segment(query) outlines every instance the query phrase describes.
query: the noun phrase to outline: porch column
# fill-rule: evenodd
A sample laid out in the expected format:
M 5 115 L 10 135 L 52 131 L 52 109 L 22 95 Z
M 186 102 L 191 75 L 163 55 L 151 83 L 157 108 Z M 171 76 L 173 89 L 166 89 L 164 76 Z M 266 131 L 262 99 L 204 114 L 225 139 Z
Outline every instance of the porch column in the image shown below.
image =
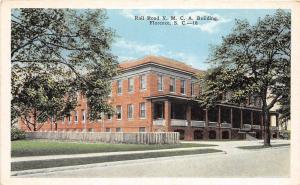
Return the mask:
M 219 129 L 219 133 L 218 136 L 219 134 L 219 139 L 223 138 L 221 136 L 221 106 L 219 106 L 218 109 L 218 129 L 219 127 L 218 131 Z
M 208 116 L 208 109 L 205 109 L 205 127 L 207 128 L 209 123 Z
M 192 134 L 193 134 L 191 130 L 191 105 L 188 103 L 187 102 L 186 109 L 186 118 L 188 126 L 187 127 L 187 140 L 192 140 Z
M 241 117 L 240 122 L 240 128 L 243 128 L 243 111 L 244 110 L 240 109 L 240 119 Z
M 154 112 L 154 108 L 152 100 L 150 100 L 150 132 L 153 132 L 153 120 Z
M 276 114 L 276 127 L 280 126 L 279 125 L 279 116 L 277 112 Z
M 164 103 L 164 116 L 167 129 L 167 131 L 171 131 L 171 125 L 170 127 L 171 121 L 171 103 L 167 100 L 165 100 Z
M 230 111 L 230 121 L 233 127 L 233 108 L 231 108 Z
M 251 129 L 253 126 L 253 109 L 251 112 Z
M 220 127 L 221 123 L 221 106 L 219 106 L 218 109 L 218 124 Z
M 263 119 L 263 115 L 261 112 L 261 124 L 260 122 L 261 127 L 260 131 L 261 135 L 261 139 L 265 138 L 264 137 L 264 130 Z

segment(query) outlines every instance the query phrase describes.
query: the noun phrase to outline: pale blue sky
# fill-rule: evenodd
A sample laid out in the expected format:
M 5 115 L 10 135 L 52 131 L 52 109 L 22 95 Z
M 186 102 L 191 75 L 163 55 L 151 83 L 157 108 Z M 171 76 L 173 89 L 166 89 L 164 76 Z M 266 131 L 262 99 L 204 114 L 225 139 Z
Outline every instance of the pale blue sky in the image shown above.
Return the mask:
M 120 62 L 129 59 L 137 59 L 149 54 L 168 57 L 184 62 L 191 65 L 196 68 L 205 70 L 209 67 L 205 62 L 209 55 L 209 46 L 220 43 L 223 36 L 227 35 L 232 30 L 235 19 L 246 19 L 252 24 L 256 22 L 259 17 L 263 17 L 268 14 L 273 14 L 276 10 L 271 9 L 245 10 L 228 9 L 224 10 L 220 9 L 216 10 L 208 9 L 168 9 L 126 10 L 116 10 L 108 9 L 107 12 L 108 19 L 106 25 L 114 29 L 119 37 L 115 39 L 112 49 L 114 54 L 118 56 Z M 180 16 L 191 15 L 210 15 L 218 18 L 218 21 L 197 21 L 201 23 L 197 26 L 150 26 L 148 21 L 137 21 L 132 17 L 137 15 L 142 15 L 146 16 L 151 15 L 169 16 L 176 15 Z

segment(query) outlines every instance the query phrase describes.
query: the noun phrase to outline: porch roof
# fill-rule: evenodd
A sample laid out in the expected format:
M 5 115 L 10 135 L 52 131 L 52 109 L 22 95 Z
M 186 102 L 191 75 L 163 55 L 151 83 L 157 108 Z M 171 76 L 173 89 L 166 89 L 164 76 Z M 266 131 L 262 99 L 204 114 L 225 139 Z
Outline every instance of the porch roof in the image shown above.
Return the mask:
M 158 95 L 145 97 L 146 100 L 160 100 L 173 99 L 184 100 L 189 101 L 193 99 L 190 97 L 178 95 L 172 94 L 164 94 L 162 95 Z

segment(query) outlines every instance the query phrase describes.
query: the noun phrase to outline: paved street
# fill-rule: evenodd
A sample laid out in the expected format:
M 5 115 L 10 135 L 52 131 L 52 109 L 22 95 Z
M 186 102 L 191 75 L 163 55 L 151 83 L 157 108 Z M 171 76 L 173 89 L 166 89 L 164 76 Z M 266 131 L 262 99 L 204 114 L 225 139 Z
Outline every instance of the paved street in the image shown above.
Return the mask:
M 287 177 L 289 176 L 290 147 L 283 147 L 267 149 L 253 150 L 245 150 L 237 149 L 236 146 L 245 145 L 245 141 L 232 141 L 230 142 L 214 142 L 220 146 L 213 148 L 225 150 L 226 154 L 208 155 L 183 156 L 177 157 L 140 160 L 117 164 L 109 166 L 98 167 L 76 170 L 61 171 L 41 174 L 27 175 L 29 177 Z M 246 145 L 254 145 L 261 144 L 261 141 L 248 141 Z M 286 141 L 276 141 L 275 144 L 286 143 Z

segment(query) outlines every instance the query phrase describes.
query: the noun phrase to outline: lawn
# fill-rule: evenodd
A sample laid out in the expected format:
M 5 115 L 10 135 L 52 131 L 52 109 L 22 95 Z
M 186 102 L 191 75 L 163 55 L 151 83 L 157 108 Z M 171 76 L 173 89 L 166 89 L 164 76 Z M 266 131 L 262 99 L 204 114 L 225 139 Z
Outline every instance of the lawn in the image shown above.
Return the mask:
M 11 170 L 13 171 L 17 171 L 33 169 L 38 169 L 55 167 L 70 166 L 82 165 L 87 164 L 100 163 L 118 161 L 130 160 L 141 159 L 152 158 L 165 157 L 174 156 L 189 155 L 200 154 L 211 153 L 222 152 L 221 150 L 211 149 L 197 149 L 195 150 L 173 151 L 165 151 L 149 153 L 135 154 L 128 154 L 109 156 L 91 157 L 77 158 L 57 159 L 49 160 L 33 161 L 17 162 L 13 162 L 11 165 Z
M 261 145 L 247 146 L 241 146 L 236 148 L 245 149 L 249 149 L 247 150 L 255 149 L 259 149 L 270 148 L 279 147 L 286 146 L 290 146 L 290 144 L 275 144 L 270 147 L 268 147 Z
M 111 152 L 128 151 L 156 150 L 161 149 L 183 148 L 198 147 L 202 147 L 217 146 L 215 145 L 205 144 L 183 143 L 172 145 L 164 144 L 166 145 L 152 145 L 130 144 L 116 144 L 94 143 L 80 143 L 64 142 L 44 140 L 22 140 L 18 141 L 12 141 L 12 145 L 11 156 L 14 157 L 37 156 L 54 155 L 76 154 L 93 153 Z

